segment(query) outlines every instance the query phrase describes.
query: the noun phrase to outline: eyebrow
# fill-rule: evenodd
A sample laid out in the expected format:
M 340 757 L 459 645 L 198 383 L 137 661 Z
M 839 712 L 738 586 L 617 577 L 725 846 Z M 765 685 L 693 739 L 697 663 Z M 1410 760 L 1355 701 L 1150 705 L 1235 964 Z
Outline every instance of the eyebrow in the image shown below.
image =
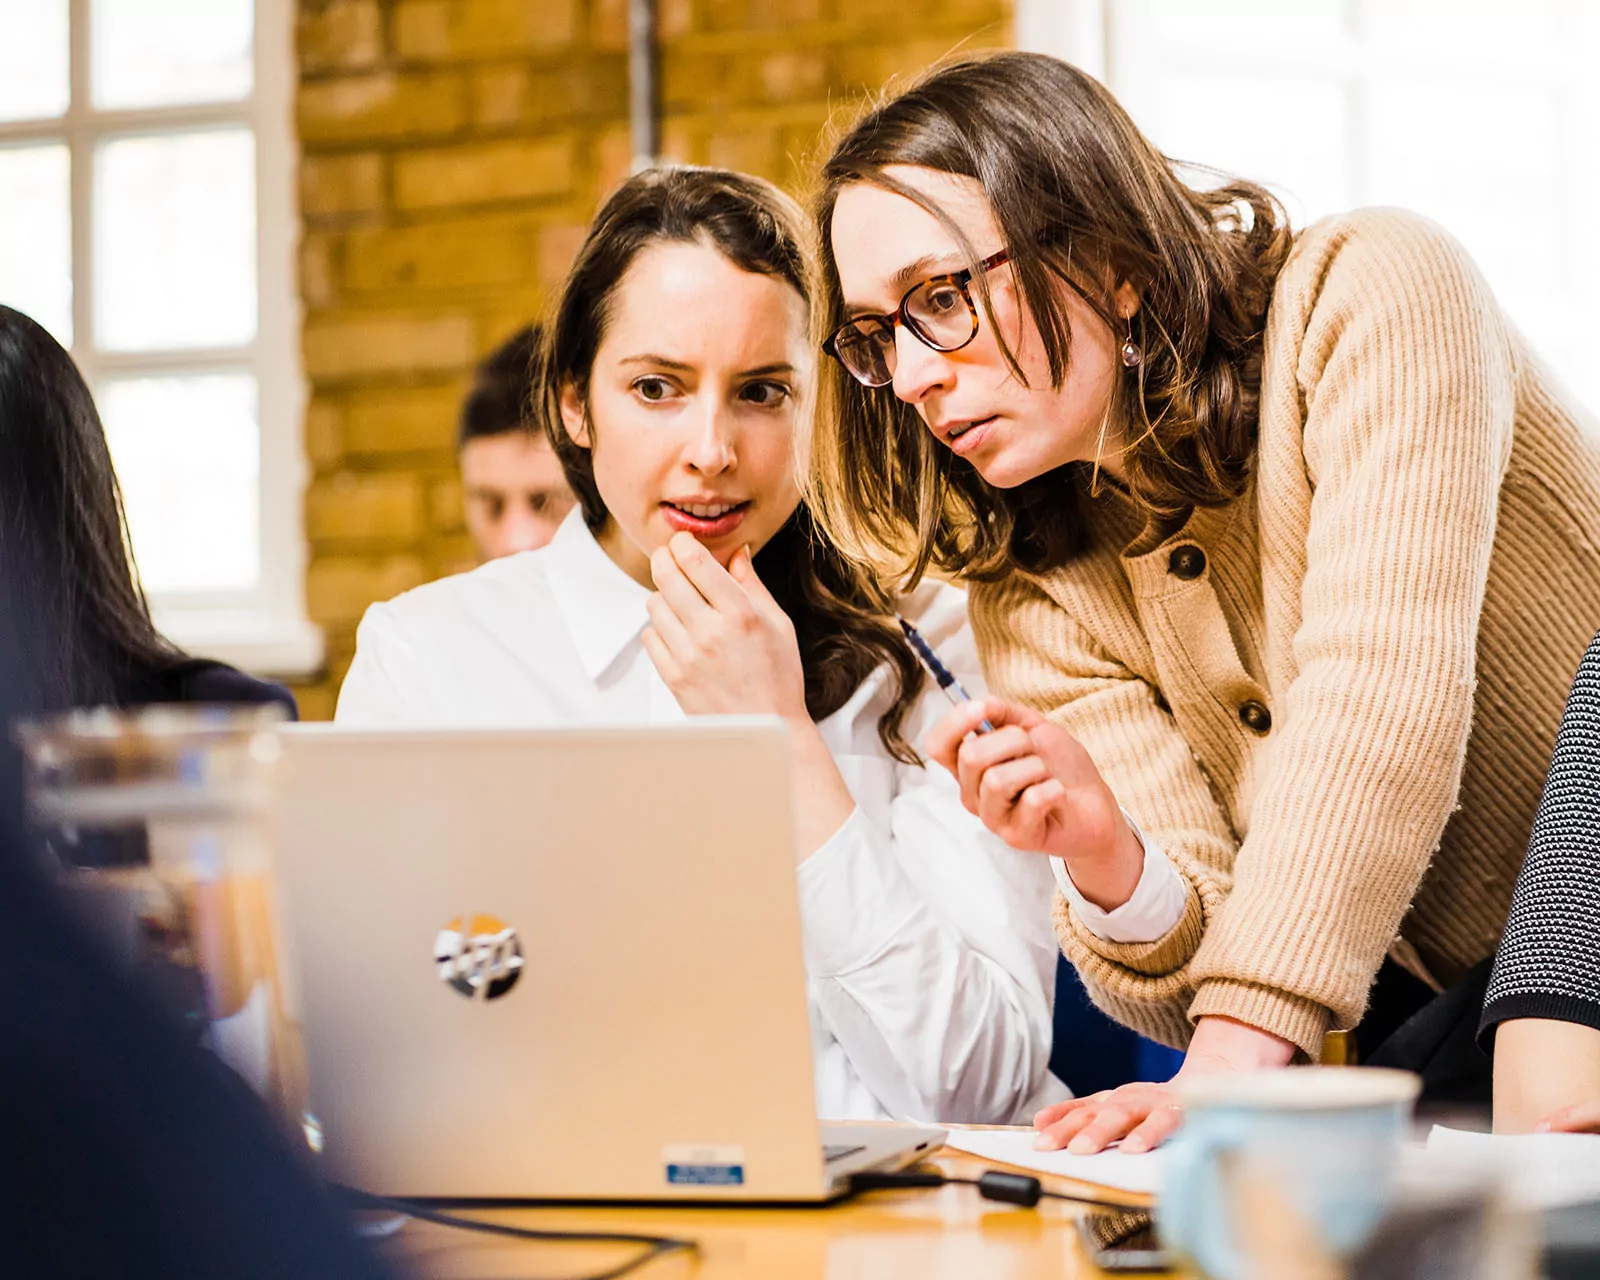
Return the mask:
M 694 372 L 694 365 L 652 353 L 643 353 L 622 358 L 618 363 L 624 365 L 633 364 L 664 368 L 676 371 Z M 740 378 L 748 378 L 780 374 L 793 374 L 794 366 L 787 362 L 776 362 L 739 371 L 736 376 Z
M 889 291 L 901 296 L 915 285 L 932 276 L 959 269 L 958 263 L 964 261 L 959 251 L 951 250 L 946 252 L 925 254 L 898 269 L 890 278 L 888 283 Z M 879 314 L 869 307 L 858 305 L 846 305 L 846 315 L 851 318 L 866 314 Z

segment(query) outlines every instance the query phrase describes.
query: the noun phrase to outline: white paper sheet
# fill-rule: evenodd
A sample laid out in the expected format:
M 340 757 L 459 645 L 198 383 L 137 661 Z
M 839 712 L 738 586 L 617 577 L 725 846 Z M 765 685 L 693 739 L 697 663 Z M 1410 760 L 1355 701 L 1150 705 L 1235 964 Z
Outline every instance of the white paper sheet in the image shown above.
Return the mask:
M 1426 1145 L 1427 1159 L 1445 1161 L 1455 1167 L 1486 1168 L 1499 1172 L 1512 1199 L 1531 1208 L 1548 1208 L 1600 1200 L 1600 1135 L 1560 1134 L 1494 1135 L 1433 1126 Z
M 1072 1155 L 1062 1151 L 1036 1151 L 1033 1146 L 1035 1132 L 1028 1128 L 968 1130 L 953 1127 L 948 1130 L 947 1147 L 988 1160 L 1122 1190 L 1154 1194 L 1160 1189 L 1162 1162 L 1161 1150 L 1139 1154 L 1124 1154 L 1115 1149 L 1093 1155 Z

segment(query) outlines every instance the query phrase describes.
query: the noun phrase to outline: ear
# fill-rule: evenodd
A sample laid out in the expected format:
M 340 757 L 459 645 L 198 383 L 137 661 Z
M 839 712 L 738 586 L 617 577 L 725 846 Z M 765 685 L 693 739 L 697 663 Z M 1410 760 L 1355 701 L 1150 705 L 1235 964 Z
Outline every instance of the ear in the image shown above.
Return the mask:
M 567 435 L 578 446 L 587 449 L 592 448 L 586 407 L 574 382 L 569 380 L 562 385 L 559 400 L 559 407 L 563 425 Z
M 1124 280 L 1116 290 L 1113 300 L 1117 315 L 1124 320 L 1131 319 L 1139 310 L 1141 303 L 1140 295 L 1130 282 Z

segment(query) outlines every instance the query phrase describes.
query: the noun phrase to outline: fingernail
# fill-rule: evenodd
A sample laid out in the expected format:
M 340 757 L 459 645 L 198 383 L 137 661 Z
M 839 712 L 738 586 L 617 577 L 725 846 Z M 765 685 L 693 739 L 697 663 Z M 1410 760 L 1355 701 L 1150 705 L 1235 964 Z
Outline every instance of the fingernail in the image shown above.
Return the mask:
M 1079 1135 L 1070 1142 L 1066 1149 L 1069 1154 L 1086 1155 L 1095 1153 L 1095 1145 L 1092 1139 Z
M 1534 1132 L 1549 1132 L 1551 1128 L 1550 1124 L 1548 1120 L 1540 1120 L 1534 1127 Z
M 1041 1132 L 1036 1135 L 1033 1142 L 1033 1146 L 1035 1150 L 1047 1151 L 1059 1149 L 1059 1145 L 1051 1135 Z
M 1141 1138 L 1134 1138 L 1130 1137 L 1120 1142 L 1120 1150 L 1130 1154 L 1137 1154 L 1146 1152 L 1149 1148 L 1145 1140 Z

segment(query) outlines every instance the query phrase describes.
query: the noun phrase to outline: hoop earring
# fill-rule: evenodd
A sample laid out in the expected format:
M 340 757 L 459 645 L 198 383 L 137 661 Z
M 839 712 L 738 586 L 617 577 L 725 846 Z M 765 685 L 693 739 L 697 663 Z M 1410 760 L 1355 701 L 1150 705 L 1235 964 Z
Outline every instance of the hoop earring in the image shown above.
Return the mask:
M 1130 370 L 1139 366 L 1142 362 L 1143 354 L 1141 346 L 1134 341 L 1132 333 L 1132 318 L 1130 315 L 1127 319 L 1127 337 L 1120 350 L 1123 365 Z

